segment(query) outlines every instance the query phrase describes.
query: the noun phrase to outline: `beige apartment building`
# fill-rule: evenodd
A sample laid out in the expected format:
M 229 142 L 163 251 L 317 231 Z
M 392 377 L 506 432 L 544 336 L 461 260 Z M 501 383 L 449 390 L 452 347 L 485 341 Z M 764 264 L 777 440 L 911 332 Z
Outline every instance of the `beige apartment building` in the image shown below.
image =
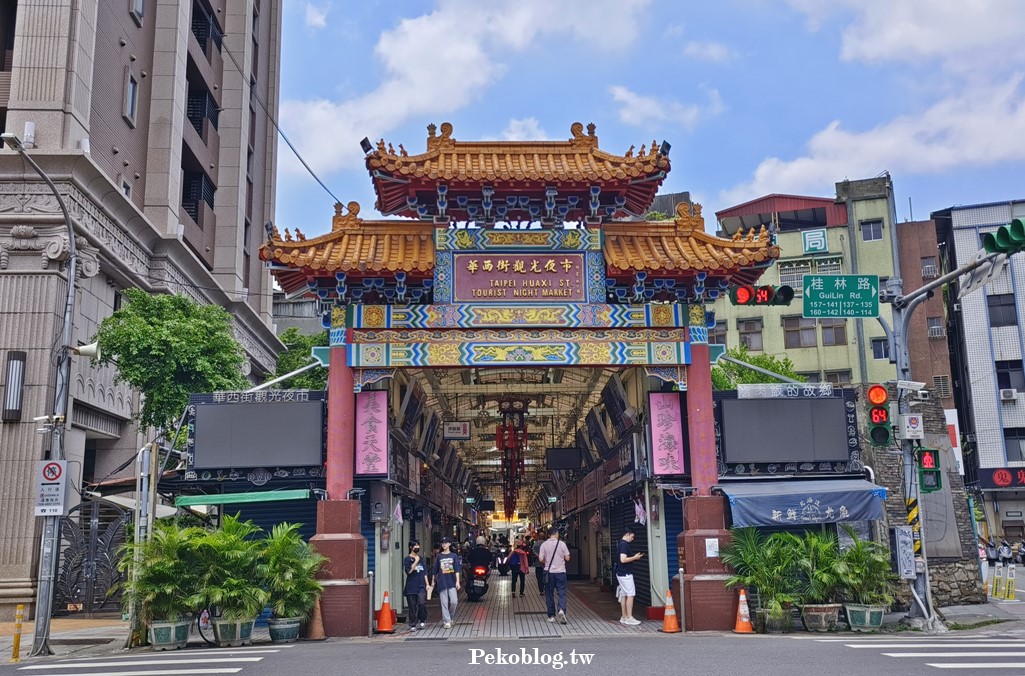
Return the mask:
M 275 209 L 276 133 L 268 118 L 277 112 L 282 3 L 277 0 L 56 0 L 30 2 L 0 1 L 0 127 L 18 136 L 68 205 L 80 257 L 73 343 L 89 343 L 99 322 L 120 306 L 123 288 L 137 287 L 154 292 L 182 293 L 200 302 L 224 306 L 235 316 L 235 334 L 247 351 L 253 378 L 272 370 L 280 344 L 271 330 L 271 281 L 256 254 Z M 33 418 L 54 412 L 55 360 L 66 293 L 67 228 L 54 194 L 18 153 L 5 148 L 0 154 L 0 395 L 5 403 L 0 442 L 0 620 L 12 619 L 15 603 L 34 603 L 41 519 L 34 517 L 34 479 L 38 462 L 49 457 L 50 434 L 39 434 Z M 76 359 L 72 366 L 66 445 L 70 483 L 67 499 L 73 517 L 64 528 L 81 527 L 86 543 L 117 527 L 120 511 L 97 499 L 110 480 L 133 475 L 132 457 L 146 439 L 130 420 L 139 406 L 139 394 L 113 382 L 113 369 L 92 369 L 86 359 Z M 56 611 L 107 609 L 109 589 L 98 582 L 110 566 L 98 558 L 77 569 L 62 556 L 57 581 Z M 96 517 L 99 528 L 89 532 L 89 520 Z

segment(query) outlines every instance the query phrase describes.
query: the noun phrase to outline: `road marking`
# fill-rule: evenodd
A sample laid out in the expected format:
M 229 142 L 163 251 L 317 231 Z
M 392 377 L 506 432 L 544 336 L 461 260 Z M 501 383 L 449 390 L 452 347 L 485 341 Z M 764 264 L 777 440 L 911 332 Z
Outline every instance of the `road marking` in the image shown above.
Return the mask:
M 910 643 L 846 644 L 847 647 L 859 649 L 890 649 L 913 648 L 945 648 L 965 646 L 965 647 L 992 648 L 1004 648 L 1008 647 L 1008 641 L 1001 641 L 999 642 L 966 642 L 954 644 L 948 643 Z
M 204 674 L 234 674 L 240 672 L 242 668 L 225 668 L 221 669 L 189 669 L 177 670 L 173 669 L 167 670 L 124 671 L 96 672 L 90 672 L 89 676 L 188 676 Z
M 895 640 L 895 636 L 880 636 L 876 637 L 854 638 L 834 638 L 828 639 L 791 637 L 797 640 L 815 640 L 819 642 L 849 643 L 853 642 L 862 643 L 889 643 Z M 984 636 L 951 636 L 943 639 L 954 644 L 959 644 L 969 641 L 993 641 L 1000 640 L 1008 643 L 1025 642 L 1025 639 L 1007 639 Z M 909 643 L 920 642 L 936 642 L 936 636 L 909 636 L 898 639 Z
M 927 663 L 927 666 L 944 669 L 1021 669 L 1023 665 L 1019 662 L 1009 663 Z
M 905 657 L 947 658 L 958 657 L 1021 657 L 1025 656 L 1025 652 L 946 652 L 938 653 L 934 652 L 908 653 L 889 653 L 883 652 L 884 656 L 900 658 Z
M 50 669 L 87 668 L 160 665 L 185 664 L 223 663 L 242 662 L 260 662 L 264 657 L 252 657 L 196 658 L 166 658 L 156 657 L 148 659 L 137 659 L 132 661 L 88 662 L 81 661 L 56 664 L 36 665 L 22 667 L 18 670 L 41 670 Z
M 122 655 L 112 655 L 94 659 L 113 660 L 140 659 L 144 657 L 161 658 L 180 657 L 184 658 L 194 654 L 211 655 L 259 654 L 276 653 L 281 649 L 295 647 L 291 645 L 282 645 L 277 648 L 234 648 L 216 649 L 192 648 L 176 651 L 141 653 L 137 652 L 132 654 Z M 69 662 L 84 661 L 82 657 L 75 658 L 65 658 L 57 662 Z

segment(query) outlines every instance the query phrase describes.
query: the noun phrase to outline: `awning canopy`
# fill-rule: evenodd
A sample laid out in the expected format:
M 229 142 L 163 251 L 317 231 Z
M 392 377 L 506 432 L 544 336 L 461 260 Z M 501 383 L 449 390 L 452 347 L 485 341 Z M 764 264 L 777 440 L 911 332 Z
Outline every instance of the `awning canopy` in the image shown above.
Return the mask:
M 187 496 L 178 496 L 175 502 L 178 507 L 201 505 L 211 505 L 230 504 L 307 499 L 311 496 L 311 491 L 307 489 L 298 489 L 294 490 L 284 490 L 241 493 L 233 493 Z
M 851 479 L 804 481 L 747 481 L 721 484 L 720 488 L 728 496 L 735 527 L 754 526 L 793 526 L 851 521 L 883 519 L 886 488 L 863 480 Z

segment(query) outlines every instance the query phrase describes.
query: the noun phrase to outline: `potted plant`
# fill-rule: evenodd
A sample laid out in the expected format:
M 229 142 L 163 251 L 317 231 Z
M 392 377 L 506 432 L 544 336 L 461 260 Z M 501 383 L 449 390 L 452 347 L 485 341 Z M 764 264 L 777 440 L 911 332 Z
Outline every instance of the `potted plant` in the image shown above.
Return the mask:
M 831 631 L 835 629 L 842 604 L 837 602 L 841 588 L 841 582 L 846 575 L 847 565 L 840 555 L 838 540 L 834 533 L 807 532 L 801 540 L 801 549 L 797 562 L 802 578 L 802 588 L 800 594 L 802 601 L 802 618 L 807 631 Z
M 202 574 L 199 591 L 192 597 L 198 607 L 216 609 L 211 618 L 216 641 L 221 648 L 250 644 L 255 621 L 267 602 L 268 594 L 262 587 L 259 573 L 262 545 L 257 536 L 263 531 L 250 521 L 241 522 L 236 516 L 224 515 L 220 528 L 205 534 L 197 543 Z
M 149 640 L 155 650 L 183 649 L 187 643 L 193 617 L 198 608 L 195 598 L 199 585 L 196 544 L 205 532 L 197 527 L 181 527 L 173 523 L 166 523 L 157 520 L 148 541 L 125 543 L 118 566 L 125 575 L 123 602 L 126 607 L 137 606 L 141 621 L 147 625 Z
M 728 587 L 743 586 L 753 598 L 757 595 L 759 608 L 755 610 L 755 625 L 759 628 L 764 625 L 766 631 L 774 633 L 788 631 L 791 625 L 790 606 L 798 600 L 797 590 L 798 582 L 796 563 L 799 548 L 796 536 L 788 533 L 776 533 L 764 539 L 755 528 L 732 529 L 730 542 L 720 549 L 720 559 L 734 571 L 725 581 Z
M 323 588 L 322 584 L 316 579 L 317 572 L 327 559 L 313 550 L 300 536 L 298 524 L 281 523 L 273 527 L 270 535 L 263 543 L 262 559 L 260 573 L 269 596 L 272 617 L 267 621 L 271 640 L 276 643 L 294 642 L 298 639 L 301 623 L 307 620 Z
M 852 528 L 845 526 L 845 530 L 855 543 L 842 553 L 841 558 L 845 566 L 841 583 L 845 608 L 850 626 L 853 631 L 875 630 L 881 627 L 885 610 L 893 601 L 895 576 L 892 571 L 889 550 L 871 541 L 860 540 Z

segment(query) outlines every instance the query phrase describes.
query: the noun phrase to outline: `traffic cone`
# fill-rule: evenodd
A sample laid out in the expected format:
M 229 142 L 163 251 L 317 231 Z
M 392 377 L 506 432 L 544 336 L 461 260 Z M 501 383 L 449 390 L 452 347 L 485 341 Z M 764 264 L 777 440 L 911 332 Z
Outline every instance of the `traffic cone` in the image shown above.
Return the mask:
M 740 589 L 739 601 L 734 633 L 743 634 L 755 633 L 751 620 L 749 607 L 747 601 L 746 594 L 744 589 Z
M 307 628 L 307 635 L 305 640 L 312 641 L 326 640 L 326 636 L 324 630 L 321 606 L 321 600 L 319 597 L 314 605 L 310 621 Z
M 377 624 L 376 633 L 394 633 L 394 620 L 390 604 L 389 596 L 389 592 L 385 591 L 382 605 L 377 618 Z
M 667 592 L 662 633 L 679 633 L 682 631 L 677 616 L 670 588 Z

